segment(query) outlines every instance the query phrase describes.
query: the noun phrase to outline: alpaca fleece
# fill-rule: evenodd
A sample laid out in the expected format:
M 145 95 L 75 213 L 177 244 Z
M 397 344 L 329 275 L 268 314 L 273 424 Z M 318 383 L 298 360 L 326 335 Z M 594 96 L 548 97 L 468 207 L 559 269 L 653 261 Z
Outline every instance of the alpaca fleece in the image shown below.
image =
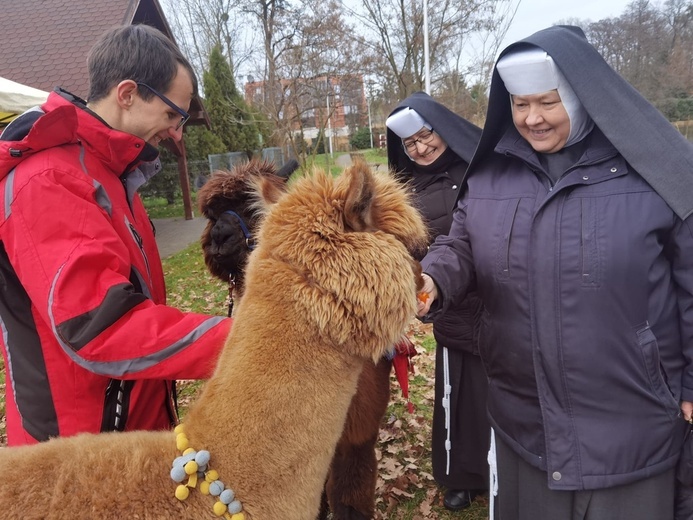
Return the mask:
M 382 418 L 386 411 L 390 395 L 390 377 L 393 361 L 384 356 L 375 363 L 365 363 L 347 414 L 342 434 L 337 444 L 326 481 L 318 520 L 370 520 L 374 514 L 378 463 L 375 450 Z M 206 264 L 211 273 L 230 285 L 229 312 L 233 309 L 234 302 L 244 293 L 244 269 L 253 244 L 257 242 L 258 213 L 251 191 L 253 180 L 265 175 L 280 187 L 286 186 L 286 178 L 298 165 L 288 163 L 277 171 L 273 163 L 262 161 L 251 161 L 228 170 L 218 170 L 200 190 L 197 198 L 201 213 L 209 220 L 200 240 Z M 247 226 L 245 231 L 241 222 Z
M 184 420 L 191 447 L 211 451 L 211 465 L 243 504 L 248 520 L 313 520 L 317 514 L 324 482 L 364 362 L 378 360 L 398 338 L 415 312 L 416 266 L 408 252 L 425 243 L 425 226 L 401 187 L 388 176 L 374 176 L 365 165 L 357 164 L 336 179 L 319 172 L 294 182 L 286 193 L 261 177 L 256 183 L 257 203 L 267 208 L 260 226 L 259 246 L 248 258 L 245 293 L 215 372 Z M 57 438 L 39 445 L 0 450 L 0 469 L 7 477 L 0 488 L 0 509 L 8 518 L 119 518 L 217 518 L 211 510 L 214 500 L 195 489 L 184 503 L 174 498 L 175 484 L 168 475 L 177 452 L 173 432 L 129 432 Z

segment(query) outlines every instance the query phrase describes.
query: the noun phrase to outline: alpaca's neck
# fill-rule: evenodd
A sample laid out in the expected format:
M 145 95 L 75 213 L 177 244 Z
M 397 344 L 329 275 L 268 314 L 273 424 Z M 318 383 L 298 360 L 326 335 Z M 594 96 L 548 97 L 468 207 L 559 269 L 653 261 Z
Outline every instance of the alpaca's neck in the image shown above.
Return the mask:
M 345 420 L 346 414 L 364 361 L 343 354 L 331 347 L 318 347 L 306 354 L 304 345 L 312 343 L 310 338 L 292 338 L 286 334 L 272 343 L 255 338 L 251 346 L 239 339 L 253 337 L 245 328 L 253 326 L 239 317 L 234 324 L 235 329 L 226 345 L 216 372 L 184 420 L 189 439 L 193 448 L 209 450 L 212 456 L 211 466 L 218 471 L 223 481 L 236 489 L 239 499 L 243 501 L 243 492 L 262 488 L 271 481 L 275 504 L 288 499 L 297 486 L 305 486 L 303 493 L 317 500 Z

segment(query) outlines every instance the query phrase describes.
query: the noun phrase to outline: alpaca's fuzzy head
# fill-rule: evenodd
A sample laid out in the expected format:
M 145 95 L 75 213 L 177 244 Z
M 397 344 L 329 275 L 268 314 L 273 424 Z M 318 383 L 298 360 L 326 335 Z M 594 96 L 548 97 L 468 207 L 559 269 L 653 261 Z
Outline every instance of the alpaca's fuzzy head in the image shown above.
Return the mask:
M 200 238 L 205 262 L 211 274 L 227 282 L 230 276 L 234 276 L 241 287 L 242 276 L 251 248 L 254 244 L 254 234 L 257 227 L 258 215 L 253 207 L 252 180 L 257 177 L 265 177 L 279 189 L 283 189 L 287 176 L 277 172 L 274 164 L 266 161 L 250 161 L 229 171 L 223 170 L 216 171 L 198 192 L 197 200 L 201 213 L 209 220 Z M 244 224 L 252 236 L 248 239 L 243 229 Z M 289 175 L 297 165 L 291 164 Z M 227 213 L 228 210 L 235 212 L 238 216 Z
M 409 252 L 419 250 L 427 243 L 426 227 L 419 212 L 414 208 L 404 187 L 388 174 L 373 174 L 365 163 L 356 163 L 336 179 L 320 171 L 296 180 L 287 190 L 279 189 L 265 177 L 255 178 L 257 206 L 264 206 L 265 218 L 261 221 L 258 237 L 259 247 L 250 257 L 247 274 L 247 287 L 263 278 L 277 290 L 289 292 L 296 307 L 296 315 L 328 343 L 346 352 L 376 360 L 397 340 L 415 313 L 418 266 Z

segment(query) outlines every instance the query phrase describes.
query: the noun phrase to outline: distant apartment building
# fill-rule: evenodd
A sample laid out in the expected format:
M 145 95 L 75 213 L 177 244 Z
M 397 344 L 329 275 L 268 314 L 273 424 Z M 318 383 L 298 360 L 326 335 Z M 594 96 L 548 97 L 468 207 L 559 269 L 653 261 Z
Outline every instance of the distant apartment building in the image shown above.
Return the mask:
M 280 80 L 273 92 L 268 87 L 268 81 L 250 81 L 245 84 L 245 98 L 247 103 L 285 122 L 295 136 L 301 134 L 308 143 L 317 138 L 322 128 L 326 138 L 330 139 L 336 150 L 348 150 L 349 137 L 360 128 L 368 127 L 368 108 L 362 75 L 343 75 L 339 76 L 318 76 L 310 78 L 299 78 L 291 80 Z

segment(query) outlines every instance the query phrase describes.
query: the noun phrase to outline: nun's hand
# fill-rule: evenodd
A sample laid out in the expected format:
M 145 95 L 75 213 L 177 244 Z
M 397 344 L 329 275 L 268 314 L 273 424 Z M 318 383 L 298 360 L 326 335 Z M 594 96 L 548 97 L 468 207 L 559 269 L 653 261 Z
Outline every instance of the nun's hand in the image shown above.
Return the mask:
M 433 302 L 434 302 L 438 295 L 437 287 L 433 280 L 429 275 L 422 273 L 423 285 L 417 296 L 417 316 L 422 317 L 428 313 Z
M 684 419 L 690 423 L 693 423 L 693 403 L 686 401 L 682 401 L 680 406 Z

